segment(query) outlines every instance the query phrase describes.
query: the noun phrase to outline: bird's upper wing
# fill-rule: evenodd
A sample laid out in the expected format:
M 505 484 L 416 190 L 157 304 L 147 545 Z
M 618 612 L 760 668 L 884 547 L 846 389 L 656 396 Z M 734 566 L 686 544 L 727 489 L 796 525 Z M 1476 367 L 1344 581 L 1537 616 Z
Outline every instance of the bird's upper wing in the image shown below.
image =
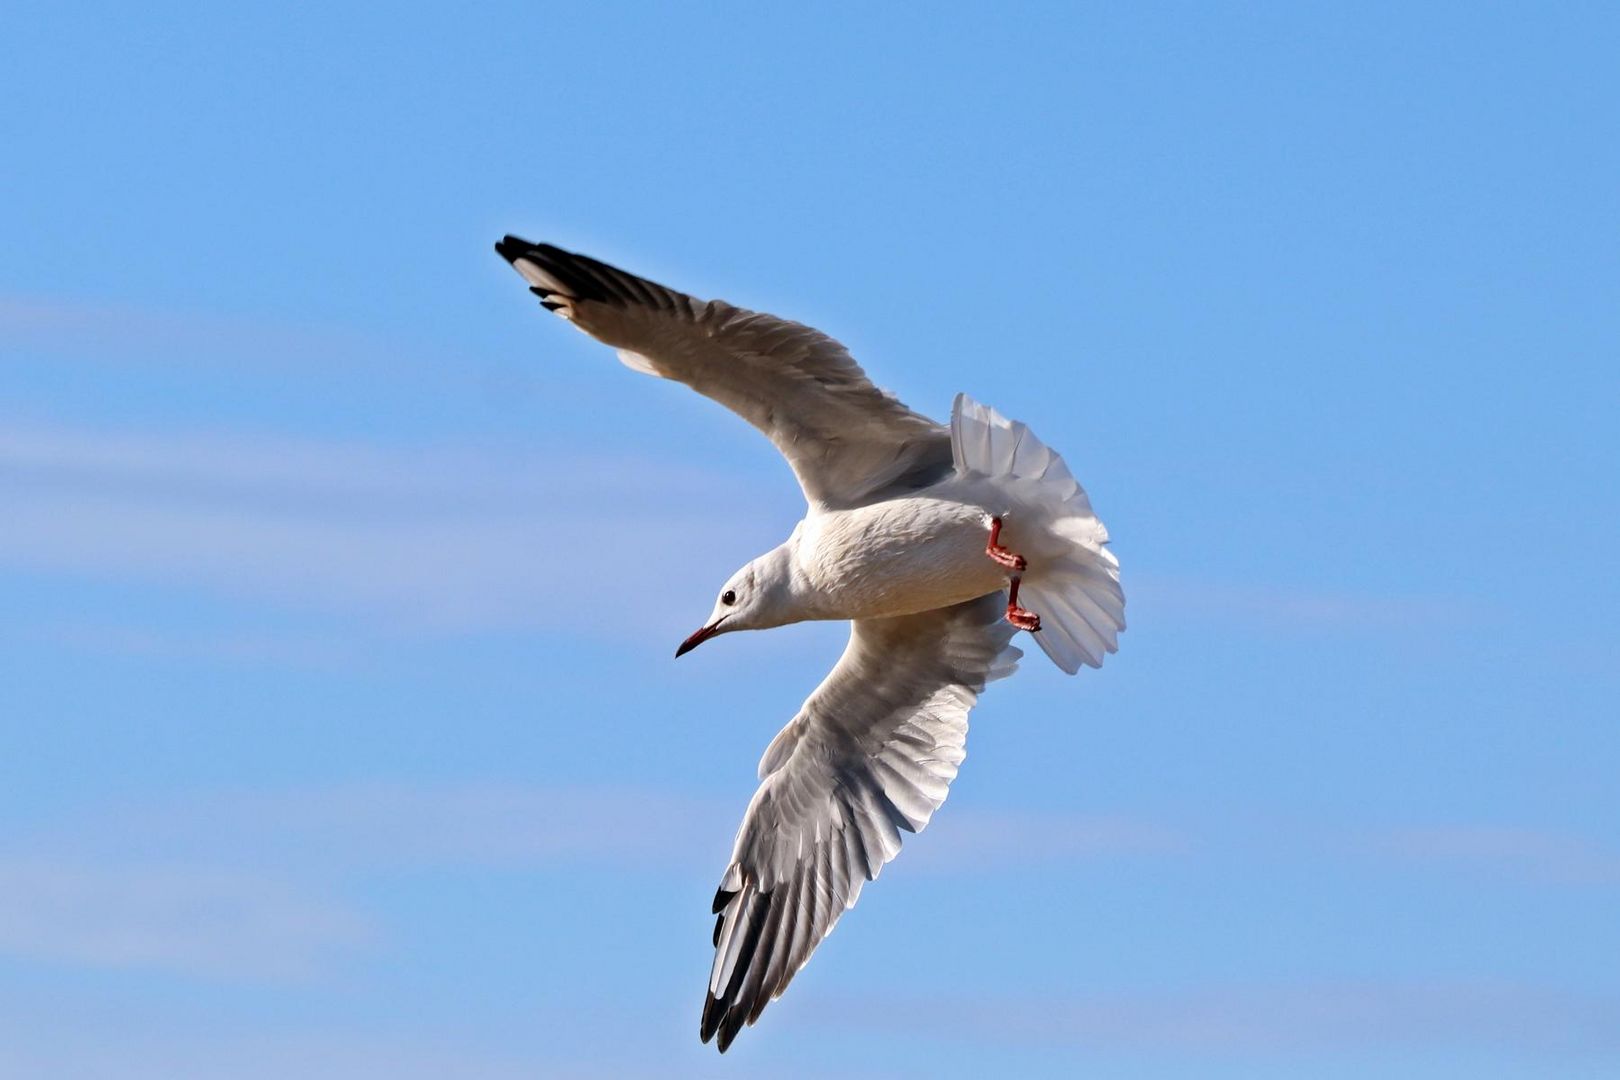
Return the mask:
M 495 247 L 529 283 L 545 307 L 617 350 L 631 368 L 684 383 L 734 411 L 766 434 L 789 461 L 810 503 L 835 508 L 857 505 L 888 489 L 925 486 L 946 474 L 952 466 L 949 432 L 942 425 L 909 409 L 872 383 L 842 345 L 811 327 L 715 301 L 701 301 L 583 256 L 508 236 Z
M 900 849 L 900 830 L 919 831 L 941 804 L 963 758 L 968 713 L 986 682 L 1011 673 L 1022 653 L 1008 644 L 1014 630 L 1004 619 L 1000 593 L 951 607 L 903 617 L 855 621 L 847 650 L 827 678 L 769 746 L 759 766 L 763 782 L 749 805 L 716 899 L 715 955 L 700 1033 L 705 1042 L 717 1034 L 721 1050 L 780 993 L 863 888 Z

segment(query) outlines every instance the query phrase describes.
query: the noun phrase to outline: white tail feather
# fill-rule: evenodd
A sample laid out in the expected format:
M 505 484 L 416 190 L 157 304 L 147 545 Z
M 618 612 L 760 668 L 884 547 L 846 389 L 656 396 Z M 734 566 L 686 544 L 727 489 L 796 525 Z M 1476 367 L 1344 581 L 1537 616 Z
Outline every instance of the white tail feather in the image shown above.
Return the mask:
M 1033 635 L 1047 655 L 1064 671 L 1073 675 L 1082 664 L 1099 667 L 1107 653 L 1116 652 L 1118 635 L 1125 627 L 1124 596 L 1120 586 L 1117 556 L 1107 549 L 1108 531 L 1094 514 L 1089 499 L 1058 454 L 1040 441 L 1026 425 L 1006 417 L 960 393 L 954 402 L 951 428 L 954 461 L 959 474 L 1012 480 L 1007 490 L 1017 493 L 1019 525 L 1026 533 L 1036 527 L 1065 545 L 1060 555 L 1034 560 L 1022 579 L 1019 602 L 1041 617 L 1042 629 Z

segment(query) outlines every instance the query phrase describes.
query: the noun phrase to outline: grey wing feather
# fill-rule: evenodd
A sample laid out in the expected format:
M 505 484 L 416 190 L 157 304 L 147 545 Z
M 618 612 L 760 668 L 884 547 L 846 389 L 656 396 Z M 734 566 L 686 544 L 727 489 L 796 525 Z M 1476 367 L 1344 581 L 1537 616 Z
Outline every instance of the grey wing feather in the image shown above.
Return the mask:
M 768 749 L 761 765 L 763 782 L 750 803 L 715 901 L 715 958 L 699 1034 L 705 1042 L 717 1035 L 721 1051 L 782 991 L 863 888 L 900 849 L 901 833 L 921 830 L 942 802 L 964 756 L 968 714 L 986 681 L 1011 673 L 1021 653 L 1009 645 L 1014 629 L 1004 621 L 1000 593 L 949 608 L 899 618 L 856 621 L 846 651 L 834 669 Z
M 495 249 L 523 275 L 547 308 L 620 352 L 621 359 L 638 370 L 679 381 L 728 407 L 766 434 L 788 461 L 811 504 L 842 508 L 874 500 L 889 492 L 926 486 L 948 474 L 953 466 L 948 429 L 911 410 L 873 384 L 842 345 L 811 327 L 717 301 L 702 301 L 578 254 L 508 236 Z

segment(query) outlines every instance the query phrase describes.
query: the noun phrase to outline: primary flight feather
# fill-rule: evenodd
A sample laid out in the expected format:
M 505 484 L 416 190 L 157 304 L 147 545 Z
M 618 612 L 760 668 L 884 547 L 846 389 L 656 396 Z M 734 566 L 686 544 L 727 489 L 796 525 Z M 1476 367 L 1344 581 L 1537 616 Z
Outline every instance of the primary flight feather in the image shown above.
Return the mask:
M 1026 427 L 958 394 L 949 428 L 915 412 L 875 386 L 841 345 L 812 328 L 717 301 L 701 301 L 584 256 L 507 235 L 495 248 L 525 279 L 544 307 L 606 344 L 635 370 L 679 381 L 730 408 L 765 434 L 789 462 L 808 502 L 806 515 L 784 543 L 748 563 L 724 583 L 710 617 L 677 649 L 677 656 L 720 634 L 814 619 L 850 620 L 851 639 L 839 662 L 764 752 L 759 778 L 715 899 L 715 953 L 699 1033 L 722 1050 L 777 996 L 900 845 L 900 832 L 921 830 L 941 804 L 964 756 L 967 716 L 987 682 L 1011 673 L 1022 654 L 1009 641 L 1024 629 L 1065 673 L 1100 664 L 1126 625 L 1116 557 L 1107 548 L 1108 534 L 1062 460 Z

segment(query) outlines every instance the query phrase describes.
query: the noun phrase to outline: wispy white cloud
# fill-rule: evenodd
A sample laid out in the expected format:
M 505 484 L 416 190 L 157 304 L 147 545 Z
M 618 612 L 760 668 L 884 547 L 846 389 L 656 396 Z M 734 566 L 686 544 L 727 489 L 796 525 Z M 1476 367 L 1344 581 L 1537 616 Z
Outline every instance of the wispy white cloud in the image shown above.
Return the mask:
M 623 515 L 582 518 L 558 511 L 506 520 L 461 516 L 384 519 L 167 503 L 147 499 L 46 493 L 14 499 L 8 508 L 8 528 L 0 543 L 0 560 L 17 567 L 124 581 L 146 581 L 202 589 L 279 608 L 325 611 L 382 620 L 395 629 L 451 631 L 555 625 L 572 620 L 581 605 L 611 606 L 632 623 L 640 621 L 646 597 L 665 599 L 657 585 L 677 568 L 670 550 L 643 548 L 639 538 L 702 528 L 702 522 Z M 588 591 L 582 587 L 581 563 L 614 568 Z
M 376 1076 L 395 1080 L 634 1080 L 671 1075 L 654 1057 L 632 1046 L 600 1047 L 591 1055 L 572 1045 L 561 1051 L 544 1035 L 597 1023 L 605 1005 L 569 1011 L 531 1010 L 525 1018 L 529 1031 L 514 1033 L 502 1028 L 498 1046 L 487 1032 L 470 1032 L 455 1017 L 437 1016 L 378 1022 L 348 1015 L 289 1021 L 272 1014 L 259 1014 L 251 1025 L 211 1012 L 206 1015 L 169 1002 L 119 1001 L 119 1008 L 89 1008 L 66 1001 L 40 1002 L 0 996 L 0 1075 L 9 1078 L 116 1078 L 122 1080 L 351 1080 Z M 620 1030 L 634 1030 L 638 1017 L 625 1008 Z
M 703 880 L 721 868 L 746 800 L 630 786 L 551 788 L 508 783 L 443 785 L 378 781 L 278 791 L 215 791 L 107 805 L 8 836 L 0 850 L 0 951 L 67 964 L 166 970 L 208 978 L 283 979 L 342 969 L 344 958 L 374 939 L 364 914 L 326 897 L 420 870 L 536 870 L 567 866 Z M 1441 1028 L 1514 1001 L 1512 988 L 1319 986 L 1301 995 L 1252 988 L 1159 998 L 942 1005 L 941 1009 L 1008 1016 L 1079 1042 L 1106 1031 L 1106 1040 L 1213 1046 L 1276 1041 L 1280 1030 L 1307 1042 L 1353 1035 L 1360 1016 L 1377 1038 L 1394 1037 L 1399 1017 L 1428 1017 Z M 924 835 L 909 840 L 901 860 L 909 872 L 943 876 L 1051 869 L 1118 859 L 1180 859 L 1206 849 L 1196 830 L 1133 819 L 983 810 L 949 804 Z M 1380 853 L 1431 863 L 1465 863 L 1562 883 L 1611 885 L 1620 879 L 1612 852 L 1571 838 L 1517 829 L 1407 829 L 1380 837 Z M 1326 843 L 1351 851 L 1354 834 L 1333 834 Z M 1293 857 L 1257 840 L 1271 858 Z M 1447 1002 L 1467 1008 L 1451 1020 Z
M 375 650 L 375 641 L 351 633 L 315 632 L 228 631 L 185 625 L 164 627 L 124 624 L 102 619 L 72 616 L 29 619 L 26 623 L 0 624 L 0 641 L 21 641 L 59 646 L 81 653 L 168 660 L 211 661 L 249 665 L 291 666 L 308 668 L 343 669 Z
M 99 1034 L 93 1039 L 83 1039 L 83 1032 L 57 1031 L 52 1039 L 41 1039 L 36 1031 L 9 1031 L 0 1047 L 0 1074 L 15 1077 L 116 1077 L 122 1080 L 287 1080 L 352 1080 L 357 1077 L 387 1077 L 391 1080 L 529 1080 L 542 1076 L 582 1079 L 626 1074 L 590 1069 L 555 1068 L 556 1063 L 540 1059 L 505 1058 L 472 1045 L 447 1047 L 430 1039 L 305 1035 L 236 1037 L 186 1030 L 174 1025 L 160 1035 Z
M 330 959 L 369 942 L 373 934 L 367 922 L 347 907 L 260 876 L 192 867 L 69 861 L 41 858 L 0 858 L 0 953 L 97 967 L 153 969 L 229 980 L 294 979 L 312 976 Z
M 921 841 L 913 844 L 908 857 L 917 868 L 933 872 L 981 872 L 991 868 L 1043 866 L 1122 857 L 1171 857 L 1185 854 L 1193 848 L 1193 839 L 1182 831 L 1166 825 L 1118 816 L 986 811 L 946 805 Z
M 1243 622 L 1287 630 L 1309 629 L 1366 631 L 1395 624 L 1432 629 L 1477 624 L 1492 617 L 1485 604 L 1451 597 L 1384 593 L 1346 588 L 1290 586 L 1257 582 L 1239 583 L 1142 574 L 1131 579 L 1131 600 L 1142 607 L 1151 606 L 1164 612 L 1193 618 Z
M 215 434 L 155 435 L 11 425 L 0 432 L 0 495 L 7 505 L 7 526 L 0 534 L 0 564 L 24 570 L 196 588 L 273 607 L 335 612 L 384 624 L 392 631 L 536 627 L 575 623 L 580 609 L 613 610 L 615 626 L 662 625 L 674 583 L 704 572 L 717 579 L 766 541 L 761 523 L 739 521 L 725 513 L 725 479 L 654 462 L 601 456 L 565 457 L 484 447 L 398 447 Z M 693 537 L 713 537 L 722 562 L 688 542 Z
M 588 457 L 572 451 L 558 456 L 529 446 L 397 445 L 207 430 L 150 432 L 48 425 L 12 419 L 0 425 L 0 462 L 19 488 L 132 492 L 205 502 L 220 500 L 325 509 L 342 508 L 446 511 L 461 506 L 513 512 L 531 504 L 635 501 L 661 509 L 674 508 L 718 489 L 724 479 L 675 464 L 622 456 L 597 446 Z
M 379 781 L 275 790 L 206 790 L 97 807 L 11 838 L 0 850 L 20 859 L 63 854 L 87 863 L 126 858 L 156 865 L 183 864 L 238 871 L 267 866 L 279 872 L 361 874 L 405 868 L 452 866 L 530 867 L 585 862 L 658 872 L 707 872 L 703 857 L 723 858 L 745 807 L 747 792 L 721 797 L 647 786 L 549 786 L 504 782 L 435 783 Z M 1620 855 L 1598 841 L 1571 833 L 1511 827 L 1407 827 L 1370 835 L 1336 827 L 1296 828 L 1283 837 L 1259 825 L 1241 830 L 1102 814 L 1046 813 L 948 803 L 923 835 L 908 839 L 903 860 L 913 871 L 934 874 L 980 873 L 986 868 L 1074 864 L 1118 858 L 1178 859 L 1218 850 L 1287 861 L 1365 856 L 1426 868 L 1466 867 L 1568 885 L 1620 883 Z
M 207 792 L 113 808 L 62 823 L 31 838 L 31 849 L 70 850 L 92 859 L 115 850 L 150 860 L 174 860 L 229 867 L 242 863 L 324 873 L 361 874 L 404 868 L 454 866 L 530 867 L 582 861 L 661 871 L 690 864 L 692 852 L 718 848 L 727 840 L 738 806 L 678 793 L 636 788 L 549 788 L 500 783 L 451 785 L 390 783 L 358 783 L 324 788 L 259 792 Z
M 1551 830 L 1506 826 L 1444 826 L 1394 829 L 1373 838 L 1372 845 L 1381 854 L 1422 864 L 1460 868 L 1555 884 L 1620 884 L 1620 851 L 1584 837 Z
M 878 1001 L 863 996 L 805 997 L 800 1006 L 816 1023 L 845 1028 L 878 1028 L 947 1040 L 1069 1046 L 1097 1053 L 1154 1053 L 1228 1059 L 1314 1051 L 1380 1052 L 1484 1047 L 1536 1053 L 1620 1053 L 1620 1000 L 1510 983 L 1484 982 L 1364 982 L 1239 984 L 1184 991 L 958 998 L 885 995 Z
M 94 357 L 100 361 L 134 359 L 238 370 L 251 366 L 312 371 L 333 366 L 385 365 L 397 373 L 410 351 L 343 327 L 300 325 L 252 316 L 156 308 L 75 296 L 11 294 L 0 296 L 0 341 L 13 355 L 26 353 L 61 358 Z
M 375 936 L 363 915 L 323 896 L 378 876 L 445 867 L 535 869 L 563 865 L 610 867 L 620 871 L 705 878 L 721 868 L 746 801 L 639 788 L 544 788 L 511 784 L 442 785 L 376 783 L 274 792 L 216 792 L 104 807 L 8 838 L 0 850 L 0 952 L 79 966 L 160 970 L 206 978 L 258 981 L 305 977 L 342 966 L 344 958 Z M 906 858 L 928 873 L 980 873 L 986 866 L 1174 853 L 1180 841 L 1166 830 L 1125 821 L 987 816 L 964 811 L 911 846 Z
M 636 870 L 706 874 L 720 866 L 747 802 L 744 793 L 725 799 L 640 787 L 540 787 L 531 785 L 362 783 L 324 788 L 265 792 L 204 792 L 128 806 L 113 806 L 45 828 L 8 846 L 22 853 L 66 852 L 84 861 L 120 857 L 238 869 L 273 866 L 281 871 L 360 874 L 411 867 L 468 866 L 528 867 L 584 862 Z M 907 845 L 906 862 L 927 873 L 980 873 L 984 867 L 1060 863 L 1126 856 L 1165 857 L 1184 853 L 1190 841 L 1172 828 L 1120 818 L 990 812 L 948 806 L 925 834 Z

